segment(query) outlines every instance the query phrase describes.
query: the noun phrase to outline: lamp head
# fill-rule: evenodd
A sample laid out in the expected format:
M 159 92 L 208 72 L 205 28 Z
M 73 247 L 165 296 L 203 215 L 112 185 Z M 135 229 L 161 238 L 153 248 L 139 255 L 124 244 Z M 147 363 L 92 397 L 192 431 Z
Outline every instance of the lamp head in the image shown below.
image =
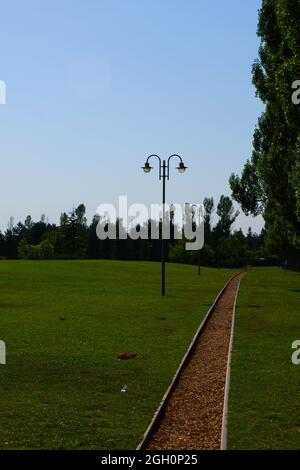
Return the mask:
M 148 162 L 146 162 L 144 166 L 143 168 L 142 166 L 143 171 L 146 173 L 150 173 L 152 169 L 152 168 Z
M 184 164 L 183 162 L 180 162 L 178 167 L 177 168 L 179 172 L 179 173 L 183 173 L 185 172 L 187 168 Z

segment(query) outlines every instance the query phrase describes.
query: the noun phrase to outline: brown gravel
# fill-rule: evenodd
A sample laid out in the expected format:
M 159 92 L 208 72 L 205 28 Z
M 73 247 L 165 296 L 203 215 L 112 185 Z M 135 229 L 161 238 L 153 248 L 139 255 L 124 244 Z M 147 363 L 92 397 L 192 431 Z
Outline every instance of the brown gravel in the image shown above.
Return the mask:
M 241 274 L 231 281 L 221 297 L 199 340 L 191 360 L 183 371 L 175 388 L 169 400 L 158 428 L 152 437 L 147 447 L 150 450 L 220 450 L 221 433 L 226 372 L 232 320 L 232 314 L 235 296 Z

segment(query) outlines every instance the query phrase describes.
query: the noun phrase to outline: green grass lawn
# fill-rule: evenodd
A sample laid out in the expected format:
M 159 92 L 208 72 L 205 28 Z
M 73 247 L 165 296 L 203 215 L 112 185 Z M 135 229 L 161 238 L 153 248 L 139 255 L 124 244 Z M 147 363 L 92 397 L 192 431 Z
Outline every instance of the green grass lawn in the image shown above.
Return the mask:
M 256 269 L 249 272 L 242 282 L 238 302 L 234 344 L 229 407 L 228 436 L 230 449 L 300 449 L 300 366 L 293 365 L 291 361 L 292 350 L 291 345 L 294 340 L 300 339 L 300 274 L 271 268 L 269 269 Z
M 167 265 L 167 298 L 160 297 L 160 264 L 99 261 L 0 261 L 0 338 L 7 344 L 7 365 L 0 366 L 0 449 L 118 449 L 135 448 L 170 381 L 194 333 L 218 292 L 233 273 L 229 270 L 202 269 L 201 277 L 197 276 L 197 266 Z M 130 361 L 117 361 L 117 355 L 123 352 L 136 353 L 146 358 Z M 125 383 L 129 388 L 128 393 L 119 393 Z M 286 357 L 288 366 L 289 347 L 287 343 Z M 291 293 L 297 300 L 300 293 Z

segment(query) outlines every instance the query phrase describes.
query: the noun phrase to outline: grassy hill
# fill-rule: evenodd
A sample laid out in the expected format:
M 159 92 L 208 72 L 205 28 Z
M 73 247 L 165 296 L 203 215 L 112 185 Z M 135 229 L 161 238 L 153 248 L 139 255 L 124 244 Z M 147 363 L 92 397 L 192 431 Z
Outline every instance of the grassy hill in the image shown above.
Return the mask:
M 156 263 L 99 261 L 1 261 L 0 266 L 0 338 L 7 344 L 7 365 L 0 366 L 0 449 L 124 449 L 136 446 L 173 375 L 194 333 L 218 292 L 233 273 L 229 270 L 202 269 L 202 275 L 198 276 L 196 267 L 180 265 L 167 265 L 167 298 L 160 297 L 160 265 Z M 138 354 L 138 359 L 123 361 L 116 358 L 123 353 Z M 119 393 L 125 383 L 128 387 L 128 393 Z

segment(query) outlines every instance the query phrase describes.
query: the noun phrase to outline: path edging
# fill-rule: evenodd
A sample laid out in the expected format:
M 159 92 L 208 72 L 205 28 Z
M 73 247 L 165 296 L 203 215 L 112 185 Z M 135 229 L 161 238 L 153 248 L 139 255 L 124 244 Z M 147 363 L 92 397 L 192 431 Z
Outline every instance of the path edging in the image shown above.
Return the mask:
M 221 443 L 220 450 L 227 450 L 227 442 L 228 420 L 228 413 L 229 395 L 231 372 L 231 367 L 233 344 L 234 334 L 237 299 L 239 291 L 242 278 L 242 276 L 238 283 L 237 290 L 236 290 L 234 302 L 232 314 L 232 319 L 230 339 L 228 354 L 227 366 L 226 371 L 226 376 L 224 392 L 223 416 L 222 420 L 221 437 Z
M 192 354 L 194 351 L 199 338 L 200 337 L 218 302 L 220 298 L 232 280 L 236 277 L 242 274 L 242 272 L 239 272 L 231 277 L 220 291 L 215 300 L 202 321 L 187 350 L 168 388 L 161 401 L 152 418 L 150 423 L 145 432 L 142 439 L 136 449 L 136 450 L 140 450 L 144 449 L 147 444 L 152 436 L 155 429 L 166 407 L 169 398 L 174 389 L 178 382 L 180 376 Z M 233 313 L 234 313 L 237 296 L 236 294 Z M 223 424 L 222 426 L 222 434 L 223 432 Z

